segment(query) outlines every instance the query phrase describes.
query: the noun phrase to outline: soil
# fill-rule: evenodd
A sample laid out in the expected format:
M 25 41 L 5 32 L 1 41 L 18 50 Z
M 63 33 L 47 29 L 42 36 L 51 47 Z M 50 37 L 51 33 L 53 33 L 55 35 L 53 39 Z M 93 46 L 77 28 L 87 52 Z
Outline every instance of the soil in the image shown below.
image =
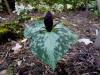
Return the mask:
M 69 50 L 62 58 L 57 64 L 57 66 L 55 70 L 54 71 L 46 64 L 45 64 L 35 57 L 31 52 L 29 46 L 29 40 L 25 41 L 27 42 L 21 43 L 21 40 L 23 39 L 16 39 L 15 41 L 19 42 L 19 43 L 24 46 L 17 52 L 14 52 L 12 49 L 12 48 L 15 44 L 13 40 L 9 39 L 9 41 L 5 43 L 0 45 L 0 75 L 7 75 L 3 73 L 6 69 L 7 71 L 9 67 L 12 67 L 13 69 L 11 73 L 13 75 L 100 75 L 100 49 L 98 49 L 94 48 L 93 44 L 94 42 L 96 37 L 95 32 L 96 29 L 99 29 L 100 25 L 100 18 L 96 16 L 93 21 L 92 19 L 91 21 L 91 16 L 92 12 L 90 10 L 88 13 L 84 11 L 78 11 L 74 12 L 67 12 L 59 13 L 59 14 L 58 18 L 66 22 L 72 23 L 75 26 L 66 25 L 69 29 L 73 30 L 79 37 L 79 39 L 82 38 L 86 38 L 90 39 L 93 43 L 86 45 L 83 43 L 79 43 L 79 42 L 72 46 L 71 47 Z M 14 13 L 11 16 L 6 13 L 2 12 L 0 12 L 0 17 L 5 18 L 5 21 L 4 19 L 0 20 L 0 24 L 7 22 L 10 22 L 17 21 L 17 20 Z M 33 13 L 28 14 L 30 15 L 41 16 L 41 13 L 33 12 Z M 35 22 L 35 20 L 33 21 L 30 20 L 26 23 L 31 23 Z M 22 63 L 18 65 L 15 65 L 19 63 L 20 62 Z

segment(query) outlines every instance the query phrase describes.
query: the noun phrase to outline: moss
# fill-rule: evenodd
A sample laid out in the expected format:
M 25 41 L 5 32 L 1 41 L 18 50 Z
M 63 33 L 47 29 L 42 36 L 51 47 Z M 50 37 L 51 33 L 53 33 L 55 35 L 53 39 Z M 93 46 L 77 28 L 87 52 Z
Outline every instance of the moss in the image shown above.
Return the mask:
M 0 28 L 0 43 L 2 43 L 2 42 L 7 40 L 8 33 L 11 32 L 6 28 Z
M 44 15 L 38 18 L 40 20 L 44 19 L 45 16 Z
M 38 17 L 34 16 L 24 16 L 20 17 L 19 15 L 19 23 L 23 23 L 26 22 L 26 21 L 31 19 L 32 17 L 34 20 L 38 20 Z
M 27 16 L 26 20 L 27 19 L 29 19 L 33 18 L 35 20 L 40 20 L 44 19 L 45 15 L 39 17 L 33 16 Z
M 21 30 L 17 33 L 17 37 L 20 38 L 24 37 L 24 32 L 25 31 Z
M 0 44 L 7 41 L 9 39 L 7 38 L 16 39 L 17 33 L 16 33 L 12 31 L 9 30 L 11 29 L 4 28 L 0 28 Z
M 34 20 L 38 20 L 38 17 L 34 16 L 27 16 L 26 20 L 27 19 L 29 19 L 33 18 Z
M 15 26 L 19 25 L 18 22 L 9 22 L 1 24 L 0 23 L 0 27 L 4 27 L 11 26 Z
M 6 28 L 13 32 L 15 32 L 21 28 L 23 26 L 21 25 L 17 22 L 10 22 L 6 23 L 0 24 L 0 28 Z
M 69 26 L 74 26 L 72 23 L 63 21 L 61 19 L 62 24 Z
M 73 26 L 75 25 L 69 22 L 65 22 L 64 20 L 56 19 L 54 20 L 60 22 L 63 24 L 67 26 Z
M 0 28 L 0 34 L 3 33 L 5 33 L 9 31 L 7 28 Z
M 23 36 L 23 30 L 22 25 L 20 25 L 16 22 L 8 22 L 10 23 L 5 23 L 0 25 L 0 43 L 4 42 L 8 40 L 8 38 L 14 39 L 18 38 L 22 38 Z M 19 32 L 18 33 L 18 31 L 19 31 Z
M 40 20 L 44 19 L 45 16 L 44 15 L 39 17 L 33 16 L 28 16 L 24 19 L 28 20 L 32 18 L 35 20 Z

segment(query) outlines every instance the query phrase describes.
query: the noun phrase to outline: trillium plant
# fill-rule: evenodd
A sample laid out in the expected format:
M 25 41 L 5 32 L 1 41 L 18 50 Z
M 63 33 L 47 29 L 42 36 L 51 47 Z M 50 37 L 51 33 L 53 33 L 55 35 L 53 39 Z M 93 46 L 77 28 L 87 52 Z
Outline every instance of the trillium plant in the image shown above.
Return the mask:
M 54 70 L 56 66 L 56 64 L 68 50 L 69 49 L 71 44 L 75 44 L 77 41 L 77 35 L 72 32 L 72 31 L 65 27 L 62 23 L 54 21 L 53 23 L 53 17 L 51 13 L 51 12 L 48 11 L 44 19 L 45 20 L 42 20 L 38 22 L 28 25 L 27 24 L 24 32 L 24 35 L 25 37 L 30 39 L 30 48 L 33 54 L 42 61 L 47 64 Z

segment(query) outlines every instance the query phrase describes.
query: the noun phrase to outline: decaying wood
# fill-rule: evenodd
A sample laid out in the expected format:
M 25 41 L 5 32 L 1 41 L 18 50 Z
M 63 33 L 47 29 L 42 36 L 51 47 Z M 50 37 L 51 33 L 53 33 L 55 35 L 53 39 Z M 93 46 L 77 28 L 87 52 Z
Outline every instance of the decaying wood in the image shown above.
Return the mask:
M 95 47 L 100 49 L 100 28 L 98 34 L 98 35 L 95 41 L 94 45 Z M 98 7 L 100 13 L 100 0 L 96 0 Z
M 9 4 L 7 0 L 4 0 L 7 8 L 9 14 L 11 15 L 12 14 L 11 11 Z
M 100 10 L 100 0 L 96 0 L 98 6 L 99 12 Z
M 98 35 L 95 41 L 94 46 L 94 47 L 99 48 L 100 48 L 100 31 L 99 29 Z

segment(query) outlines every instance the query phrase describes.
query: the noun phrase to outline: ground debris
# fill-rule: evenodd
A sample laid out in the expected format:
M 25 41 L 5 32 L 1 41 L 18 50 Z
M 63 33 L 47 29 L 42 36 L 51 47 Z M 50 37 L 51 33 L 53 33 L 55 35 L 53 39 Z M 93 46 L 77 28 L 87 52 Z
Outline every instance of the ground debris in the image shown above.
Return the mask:
M 64 20 L 63 19 L 70 23 L 75 24 L 75 26 L 66 26 L 68 27 L 72 30 L 77 34 L 79 35 L 79 39 L 85 37 L 83 38 L 88 38 L 93 42 L 86 45 L 84 43 L 80 42 L 72 46 L 71 47 L 69 51 L 62 57 L 62 61 L 61 59 L 57 64 L 57 66 L 54 72 L 48 65 L 47 65 L 42 62 L 34 56 L 30 50 L 29 45 L 29 40 L 24 38 L 22 41 L 22 39 L 14 41 L 10 41 L 4 44 L 1 44 L 0 47 L 0 75 L 6 73 L 9 66 L 13 67 L 13 75 L 15 74 L 16 75 L 99 75 L 100 73 L 100 50 L 94 48 L 93 45 L 94 41 L 96 37 L 95 36 L 95 30 L 99 28 L 100 22 L 99 20 L 94 21 L 94 22 L 95 23 L 91 22 L 90 17 L 86 17 L 85 14 L 85 12 L 81 11 L 77 11 L 76 13 L 72 13 L 72 16 L 69 15 L 65 13 L 58 15 L 61 17 L 62 15 L 65 16 L 60 19 Z M 21 50 L 17 52 L 14 52 L 14 50 L 12 50 L 12 46 L 13 48 L 16 44 L 16 42 L 19 43 L 20 47 L 20 49 L 18 48 L 17 50 Z M 8 22 L 10 22 L 17 19 L 14 18 L 14 19 L 10 17 L 6 14 L 1 13 L 6 16 L 3 17 L 2 15 L 3 18 L 7 17 L 12 19 L 7 19 Z M 30 16 L 38 15 L 42 15 L 39 13 L 33 13 L 35 14 Z M 29 24 L 33 22 L 35 20 L 33 20 L 26 22 Z M 1 22 L 6 22 L 5 20 Z

